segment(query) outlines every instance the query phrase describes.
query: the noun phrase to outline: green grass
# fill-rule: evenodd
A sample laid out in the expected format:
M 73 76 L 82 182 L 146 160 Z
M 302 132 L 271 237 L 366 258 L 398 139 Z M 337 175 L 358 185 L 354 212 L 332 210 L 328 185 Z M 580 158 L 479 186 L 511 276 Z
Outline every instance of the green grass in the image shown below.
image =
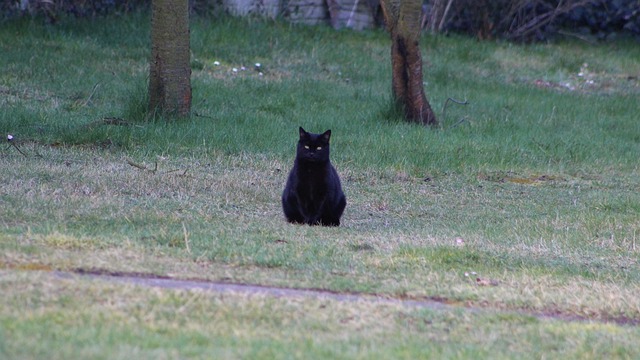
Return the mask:
M 195 291 L 162 291 L 94 281 L 52 278 L 41 274 L 4 273 L 2 289 L 10 295 L 2 297 L 2 320 L 0 351 L 11 358 L 129 358 L 133 356 L 141 358 L 175 357 L 184 358 L 379 358 L 511 358 L 515 353 L 531 359 L 553 354 L 566 358 L 634 357 L 638 350 L 637 342 L 630 340 L 639 333 L 636 328 L 598 324 L 564 323 L 508 314 L 471 313 L 460 310 L 445 312 L 429 309 L 413 309 L 391 304 L 377 304 L 364 301 L 349 303 L 320 298 L 302 299 L 272 298 L 261 296 L 229 293 L 217 294 Z M 18 315 L 11 310 L 20 310 L 22 314 Z
M 402 122 L 390 106 L 389 36 L 380 30 L 360 33 L 252 20 L 194 19 L 192 23 L 193 117 L 180 121 L 148 117 L 144 110 L 149 47 L 147 13 L 87 21 L 67 19 L 52 27 L 30 20 L 3 23 L 0 38 L 0 135 L 13 134 L 23 155 L 7 144 L 0 146 L 0 269 L 0 357 L 17 358 L 160 358 L 164 357 L 269 358 L 514 358 L 632 358 L 640 356 L 637 327 L 596 322 L 571 322 L 537 318 L 533 314 L 552 314 L 596 320 L 640 321 L 639 252 L 640 208 L 638 155 L 640 151 L 639 95 L 640 49 L 630 41 L 592 45 L 576 42 L 522 46 L 498 42 L 479 42 L 461 37 L 423 37 L 426 91 L 442 125 L 433 129 Z M 343 181 L 348 203 L 341 228 L 291 226 L 282 217 L 279 199 L 292 160 L 299 125 L 316 132 L 332 129 L 332 157 Z M 394 298 L 436 298 L 458 306 L 458 310 L 415 309 L 392 305 L 345 303 L 333 300 L 270 298 L 142 288 L 82 280 L 51 280 L 43 270 L 77 268 L 149 273 L 176 277 L 378 294 Z M 469 106 L 449 105 L 443 118 L 442 107 L 448 97 L 469 100 Z M 122 118 L 126 126 L 106 125 L 102 118 Z M 252 69 L 257 61 L 265 68 L 262 76 Z M 468 305 L 487 309 L 479 312 L 463 309 Z

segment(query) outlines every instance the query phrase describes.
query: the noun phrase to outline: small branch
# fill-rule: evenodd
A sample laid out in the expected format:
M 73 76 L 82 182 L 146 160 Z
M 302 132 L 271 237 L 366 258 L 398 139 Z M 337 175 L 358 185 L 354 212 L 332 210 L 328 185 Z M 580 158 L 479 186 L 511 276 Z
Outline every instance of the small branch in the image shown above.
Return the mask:
M 578 7 L 587 5 L 594 2 L 594 0 L 586 0 L 582 1 L 572 2 L 564 5 L 563 1 L 559 1 L 558 5 L 554 8 L 550 6 L 546 12 L 531 18 L 523 25 L 512 23 L 512 27 L 510 29 L 512 33 L 509 37 L 513 39 L 526 39 L 531 34 L 541 29 L 545 26 L 553 22 L 559 15 L 567 13 Z M 507 18 L 511 18 L 509 15 Z
M 20 149 L 17 145 L 13 140 L 13 135 L 9 134 L 7 136 L 7 141 L 9 142 L 10 146 L 12 146 L 21 154 L 26 157 L 28 156 L 23 152 Z
M 446 19 L 450 10 L 453 0 L 449 0 L 445 8 L 444 12 L 437 29 L 440 34 L 446 22 Z
M 136 163 L 129 159 L 127 159 L 127 163 L 131 166 L 144 171 L 147 171 L 154 174 L 167 174 L 174 173 L 180 171 L 182 170 L 180 169 L 175 169 L 162 172 L 158 172 L 158 163 L 154 161 L 154 168 L 152 169 L 144 165 Z M 190 168 L 188 168 L 184 170 L 180 176 L 185 176 Z
M 15 143 L 11 143 L 12 146 L 21 154 L 26 157 L 28 156 L 23 152 L 20 149 Z
M 95 84 L 90 95 L 89 96 L 85 101 L 83 104 L 83 106 L 85 106 L 90 102 L 96 91 L 100 83 L 99 82 Z
M 150 169 L 144 165 L 138 164 L 128 159 L 127 162 L 130 165 L 141 170 L 148 171 L 155 174 L 157 170 L 158 166 L 157 162 L 155 162 L 155 164 L 154 169 Z
M 447 102 L 451 101 L 457 104 L 463 105 L 467 105 L 469 104 L 467 100 L 459 100 L 451 98 L 448 98 L 445 103 L 445 107 L 446 106 Z
M 466 121 L 468 119 L 465 117 L 463 118 L 462 118 L 457 122 L 449 127 L 447 130 L 451 129 L 460 125 Z
M 461 100 L 454 99 L 450 97 L 445 101 L 445 102 L 443 106 L 442 115 L 442 122 L 443 124 L 446 120 L 446 112 L 449 102 L 452 102 L 456 104 L 463 105 L 467 105 L 470 103 L 466 100 L 460 101 Z M 463 121 L 459 121 L 460 124 Z

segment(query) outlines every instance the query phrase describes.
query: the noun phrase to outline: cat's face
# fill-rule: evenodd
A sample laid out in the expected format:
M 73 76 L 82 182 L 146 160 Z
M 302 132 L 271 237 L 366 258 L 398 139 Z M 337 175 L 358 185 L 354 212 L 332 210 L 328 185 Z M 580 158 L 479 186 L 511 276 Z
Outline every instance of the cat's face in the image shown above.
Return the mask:
M 297 158 L 303 160 L 313 162 L 323 162 L 329 160 L 330 149 L 329 142 L 331 134 L 331 130 L 328 130 L 322 134 L 314 134 L 306 132 L 301 126 L 300 129 L 300 137 L 297 148 Z

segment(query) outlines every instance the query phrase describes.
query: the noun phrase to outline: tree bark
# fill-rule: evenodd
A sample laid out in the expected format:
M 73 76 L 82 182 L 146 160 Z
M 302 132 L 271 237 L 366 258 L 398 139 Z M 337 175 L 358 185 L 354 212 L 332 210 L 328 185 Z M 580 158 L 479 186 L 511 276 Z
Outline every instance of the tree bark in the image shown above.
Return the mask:
M 153 0 L 152 5 L 151 34 L 151 54 L 149 84 L 149 111 L 154 112 L 159 111 L 166 115 L 188 116 L 190 112 L 192 96 L 190 78 L 191 74 L 190 61 L 189 7 L 188 0 Z
M 382 0 L 382 6 L 383 12 L 388 29 L 391 35 L 392 89 L 394 99 L 397 105 L 401 107 L 407 120 L 429 125 L 437 124 L 437 120 L 426 97 L 423 84 L 422 59 L 419 44 L 419 40 L 421 28 L 421 0 Z

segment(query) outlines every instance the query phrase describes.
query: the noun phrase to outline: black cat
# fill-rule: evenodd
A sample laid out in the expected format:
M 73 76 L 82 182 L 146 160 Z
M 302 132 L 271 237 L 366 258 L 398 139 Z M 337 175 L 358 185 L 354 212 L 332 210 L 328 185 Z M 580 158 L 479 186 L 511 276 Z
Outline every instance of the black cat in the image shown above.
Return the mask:
M 290 223 L 302 223 L 310 225 L 339 226 L 341 216 L 346 205 L 346 198 L 342 190 L 339 177 L 329 158 L 330 152 L 329 142 L 332 131 L 328 130 L 322 134 L 316 134 L 308 133 L 300 126 L 300 137 L 297 147 L 297 152 L 293 167 L 289 175 L 282 197 L 283 212 Z

